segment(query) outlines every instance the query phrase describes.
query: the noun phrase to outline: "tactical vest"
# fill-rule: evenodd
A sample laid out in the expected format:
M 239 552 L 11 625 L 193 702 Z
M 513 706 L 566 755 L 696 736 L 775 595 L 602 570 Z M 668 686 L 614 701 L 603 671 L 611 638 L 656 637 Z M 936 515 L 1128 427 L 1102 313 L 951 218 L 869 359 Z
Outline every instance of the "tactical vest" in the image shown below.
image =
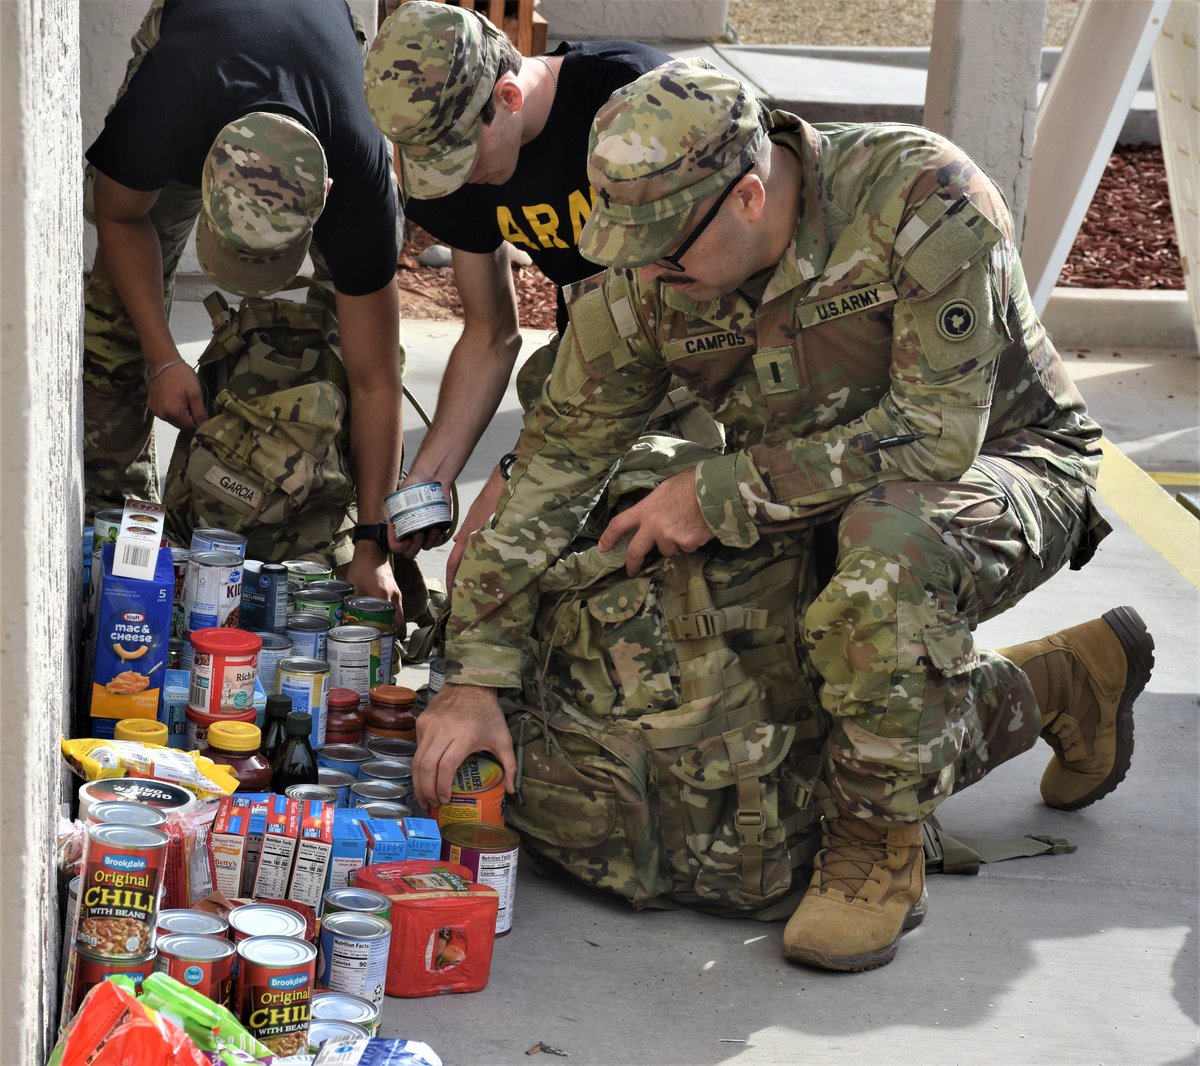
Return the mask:
M 726 549 L 714 541 L 702 551 L 650 562 L 637 577 L 626 576 L 622 551 L 599 552 L 594 542 L 611 514 L 671 475 L 711 453 L 693 444 L 661 437 L 643 437 L 608 486 L 607 498 L 569 551 L 541 580 L 535 654 L 519 707 L 509 708 L 509 722 L 518 761 L 518 792 L 506 815 L 534 852 L 591 885 L 622 895 L 638 906 L 686 905 L 720 912 L 760 912 L 806 883 L 818 841 L 818 812 L 812 798 L 819 772 L 823 729 L 815 681 L 797 650 L 797 608 L 813 596 L 812 553 L 805 533 L 763 538 L 751 549 Z
M 350 434 L 347 376 L 341 358 L 336 316 L 323 305 L 280 299 L 245 298 L 234 313 L 220 294 L 213 292 L 204 301 L 214 324 L 214 336 L 199 360 L 198 371 L 210 417 L 191 434 L 180 434 L 170 463 L 164 495 L 168 535 L 177 543 L 188 544 L 193 527 L 214 526 L 246 534 L 248 557 L 274 562 L 311 555 L 338 565 L 351 559 L 354 486 L 348 463 Z

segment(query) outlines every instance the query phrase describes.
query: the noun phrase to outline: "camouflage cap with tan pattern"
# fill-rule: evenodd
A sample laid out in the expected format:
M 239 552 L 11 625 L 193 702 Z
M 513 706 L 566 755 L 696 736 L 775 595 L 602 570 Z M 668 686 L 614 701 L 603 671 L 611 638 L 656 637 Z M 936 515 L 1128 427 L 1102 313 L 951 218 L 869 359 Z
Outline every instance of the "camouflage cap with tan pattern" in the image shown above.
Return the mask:
M 587 170 L 598 197 L 580 237 L 580 253 L 604 266 L 634 267 L 645 265 L 669 253 L 680 242 L 701 205 L 734 181 L 755 158 L 766 137 L 766 110 L 740 81 L 698 60 L 670 60 L 615 92 L 597 114 L 591 131 Z
M 325 205 L 328 170 L 324 152 L 317 138 L 296 120 L 280 114 L 253 112 L 221 128 L 205 160 L 201 179 L 202 209 L 197 235 L 197 252 L 202 268 L 222 288 L 241 295 L 265 296 L 286 287 L 299 271 L 311 240 L 312 230 Z
M 475 162 L 482 125 L 481 113 L 492 92 L 500 62 L 499 30 L 481 14 L 445 3 L 408 0 L 384 21 L 366 59 L 364 86 L 369 109 L 378 128 L 400 148 L 405 193 L 419 200 L 446 196 L 464 184 Z

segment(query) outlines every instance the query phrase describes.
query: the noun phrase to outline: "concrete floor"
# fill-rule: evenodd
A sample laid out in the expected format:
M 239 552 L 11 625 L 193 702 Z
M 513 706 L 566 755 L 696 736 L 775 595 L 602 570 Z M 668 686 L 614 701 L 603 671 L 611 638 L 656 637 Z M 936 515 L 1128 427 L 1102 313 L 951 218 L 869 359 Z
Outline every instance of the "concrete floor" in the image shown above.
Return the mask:
M 582 1064 L 802 1064 L 813 1063 L 1178 1064 L 1200 1062 L 1200 951 L 1197 944 L 1200 856 L 1198 606 L 1192 523 L 1177 527 L 1177 505 L 1156 490 L 1124 520 L 1105 502 L 1115 529 L 1086 571 L 1064 574 L 980 631 L 983 644 L 1010 644 L 1088 619 L 1119 603 L 1136 605 L 1156 638 L 1158 665 L 1137 709 L 1135 762 L 1123 786 L 1092 808 L 1071 815 L 1042 806 L 1036 787 L 1050 750 L 1044 746 L 1006 765 L 939 811 L 946 830 L 966 835 L 1051 834 L 1079 844 L 1074 854 L 1009 861 L 970 877 L 932 876 L 930 916 L 903 943 L 895 963 L 863 975 L 834 975 L 787 964 L 778 953 L 781 926 L 681 912 L 643 912 L 565 881 L 545 881 L 521 870 L 512 933 L 497 942 L 489 985 L 477 994 L 384 1002 L 383 1034 L 426 1040 L 449 1064 L 529 1062 L 525 1052 L 541 1041 Z M 1113 441 L 1154 468 L 1196 472 L 1197 360 L 1193 354 L 1091 351 L 1069 364 Z M 406 322 L 409 386 L 431 411 L 456 324 Z M 460 482 L 464 508 L 518 431 L 518 408 L 511 392 Z M 208 329 L 200 304 L 181 300 L 172 323 L 186 354 L 198 355 Z M 1181 529 L 1193 557 L 1150 547 L 1144 538 L 1155 528 Z M 422 435 L 415 417 L 406 410 L 406 450 L 413 455 Z M 441 576 L 445 548 L 423 556 L 427 575 Z M 528 331 L 526 352 L 545 335 Z

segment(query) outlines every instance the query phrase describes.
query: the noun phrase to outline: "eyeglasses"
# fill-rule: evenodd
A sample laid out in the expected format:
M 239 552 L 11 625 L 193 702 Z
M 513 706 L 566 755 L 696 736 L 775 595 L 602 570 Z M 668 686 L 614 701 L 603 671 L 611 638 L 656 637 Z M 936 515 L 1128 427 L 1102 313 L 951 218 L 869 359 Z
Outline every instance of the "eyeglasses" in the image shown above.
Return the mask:
M 753 159 L 722 192 L 709 210 L 685 239 L 672 254 L 661 257 L 653 261 L 651 265 L 676 273 L 684 273 L 685 269 L 681 259 L 713 221 L 723 204 L 738 184 L 754 167 Z

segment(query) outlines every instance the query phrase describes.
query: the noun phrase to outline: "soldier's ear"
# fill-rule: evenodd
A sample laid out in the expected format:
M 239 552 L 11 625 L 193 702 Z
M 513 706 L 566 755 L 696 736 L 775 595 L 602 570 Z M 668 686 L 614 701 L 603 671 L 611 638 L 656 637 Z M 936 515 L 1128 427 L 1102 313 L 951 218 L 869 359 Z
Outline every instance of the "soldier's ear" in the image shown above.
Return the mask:
M 731 197 L 735 202 L 737 211 L 748 222 L 756 222 L 764 214 L 766 202 L 766 193 L 764 185 L 760 177 L 756 172 L 743 176 L 735 188 Z
M 504 74 L 498 81 L 493 91 L 493 100 L 497 109 L 503 107 L 511 113 L 517 113 L 523 105 L 524 97 L 523 91 L 515 78 L 510 74 Z

